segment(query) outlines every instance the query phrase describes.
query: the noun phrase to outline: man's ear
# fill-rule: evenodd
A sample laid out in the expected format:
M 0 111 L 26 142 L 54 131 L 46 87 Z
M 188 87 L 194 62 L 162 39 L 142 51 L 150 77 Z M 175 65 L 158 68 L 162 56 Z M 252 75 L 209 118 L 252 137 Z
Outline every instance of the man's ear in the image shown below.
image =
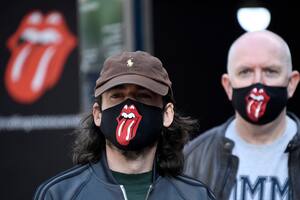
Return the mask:
M 232 86 L 230 81 L 229 76 L 228 74 L 223 74 L 221 80 L 222 85 L 226 93 L 229 100 L 231 101 L 232 99 L 232 92 L 233 94 L 232 90 L 233 92 Z
M 287 88 L 288 90 L 288 96 L 290 99 L 293 95 L 296 89 L 299 82 L 300 76 L 298 71 L 293 71 L 291 74 L 289 83 Z
M 165 127 L 169 127 L 172 123 L 174 119 L 174 105 L 172 103 L 168 103 L 165 107 L 164 109 L 163 122 L 163 126 Z
M 93 116 L 94 122 L 96 126 L 100 127 L 102 114 L 100 110 L 100 107 L 98 103 L 94 103 L 93 108 Z

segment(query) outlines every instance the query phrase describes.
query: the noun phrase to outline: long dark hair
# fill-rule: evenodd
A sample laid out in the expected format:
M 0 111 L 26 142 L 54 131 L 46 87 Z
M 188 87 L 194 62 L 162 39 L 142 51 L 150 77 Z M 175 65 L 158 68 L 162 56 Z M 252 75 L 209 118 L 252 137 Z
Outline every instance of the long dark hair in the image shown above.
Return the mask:
M 157 149 L 157 165 L 159 174 L 163 176 L 175 176 L 181 173 L 183 169 L 184 160 L 182 150 L 185 144 L 189 139 L 189 134 L 195 132 L 198 128 L 198 121 L 189 117 L 184 117 L 175 109 L 174 119 L 170 127 L 167 128 L 163 127 L 162 134 L 158 142 Z M 105 140 L 104 136 L 98 127 L 94 124 L 93 117 L 92 113 L 85 117 L 82 121 L 82 128 L 76 131 L 76 136 L 73 148 L 73 162 L 76 164 L 85 164 L 91 162 L 97 162 L 100 158 L 101 153 L 99 153 L 105 149 Z M 174 103 L 171 93 L 163 97 L 164 106 L 169 102 Z M 101 106 L 101 97 L 95 100 Z

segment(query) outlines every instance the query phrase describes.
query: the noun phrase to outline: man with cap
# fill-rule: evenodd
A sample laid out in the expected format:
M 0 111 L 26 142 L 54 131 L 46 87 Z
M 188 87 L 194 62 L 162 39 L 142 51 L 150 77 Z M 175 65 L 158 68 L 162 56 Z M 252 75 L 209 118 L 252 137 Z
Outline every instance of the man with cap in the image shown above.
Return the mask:
M 183 200 L 209 200 L 214 199 L 213 195 L 202 183 L 181 174 L 183 167 L 183 158 L 182 149 L 188 138 L 188 133 L 194 130 L 196 126 L 196 121 L 188 117 L 181 117 L 174 109 L 174 99 L 172 94 L 171 83 L 167 73 L 159 59 L 145 52 L 139 51 L 135 52 L 125 52 L 108 58 L 104 63 L 100 76 L 96 82 L 95 93 L 95 102 L 91 113 L 83 122 L 83 128 L 79 130 L 74 146 L 73 158 L 77 166 L 51 179 L 40 186 L 35 195 L 35 200 L 64 200 L 68 199 L 85 200 L 103 199 L 108 200 L 136 200 L 153 199 L 158 200 L 162 199 Z

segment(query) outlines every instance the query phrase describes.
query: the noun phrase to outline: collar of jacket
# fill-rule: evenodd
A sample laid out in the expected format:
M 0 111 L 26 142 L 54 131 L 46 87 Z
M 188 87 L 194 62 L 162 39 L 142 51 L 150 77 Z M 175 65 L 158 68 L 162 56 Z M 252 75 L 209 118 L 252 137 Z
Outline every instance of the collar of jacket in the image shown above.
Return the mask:
M 297 128 L 297 132 L 295 136 L 293 138 L 289 143 L 285 151 L 286 152 L 290 152 L 295 150 L 299 148 L 300 146 L 300 121 L 298 117 L 294 114 L 290 112 L 287 112 L 287 115 L 292 119 L 295 121 Z
M 295 121 L 297 128 L 297 133 L 289 143 L 285 151 L 286 152 L 290 152 L 295 150 L 299 148 L 300 146 L 300 121 L 298 117 L 294 114 L 291 112 L 287 112 L 287 115 L 292 119 Z M 222 141 L 222 145 L 225 151 L 231 152 L 234 146 L 234 142 L 228 138 L 225 137 L 225 133 L 227 128 L 229 125 L 235 118 L 236 117 L 232 116 L 224 123 L 222 127 L 223 129 L 221 132 L 222 138 L 221 143 Z
M 107 160 L 106 151 L 103 151 L 101 154 L 100 159 L 98 162 L 94 163 L 90 163 L 90 165 L 98 179 L 107 181 L 108 182 L 112 184 L 117 184 L 119 185 L 115 178 L 113 176 L 109 167 L 108 166 Z M 153 182 L 157 180 L 159 176 L 156 169 L 156 162 L 154 162 L 154 165 L 152 170 L 153 172 L 153 179 L 152 177 Z

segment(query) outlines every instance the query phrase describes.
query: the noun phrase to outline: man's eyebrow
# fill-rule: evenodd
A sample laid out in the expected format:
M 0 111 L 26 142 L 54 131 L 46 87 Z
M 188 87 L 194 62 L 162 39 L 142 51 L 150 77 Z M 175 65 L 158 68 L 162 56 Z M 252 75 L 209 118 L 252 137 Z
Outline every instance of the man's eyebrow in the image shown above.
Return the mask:
M 150 90 L 146 88 L 141 86 L 137 86 L 137 87 L 139 90 L 143 90 L 150 91 Z
M 281 70 L 281 66 L 275 65 L 267 65 L 269 66 L 265 66 L 264 68 L 268 68 Z
M 241 71 L 246 69 L 250 69 L 252 67 L 245 65 L 240 65 L 242 66 L 238 66 L 236 69 L 236 71 Z
M 118 85 L 113 87 L 112 86 L 111 90 L 116 89 L 124 89 L 126 87 L 123 85 Z

